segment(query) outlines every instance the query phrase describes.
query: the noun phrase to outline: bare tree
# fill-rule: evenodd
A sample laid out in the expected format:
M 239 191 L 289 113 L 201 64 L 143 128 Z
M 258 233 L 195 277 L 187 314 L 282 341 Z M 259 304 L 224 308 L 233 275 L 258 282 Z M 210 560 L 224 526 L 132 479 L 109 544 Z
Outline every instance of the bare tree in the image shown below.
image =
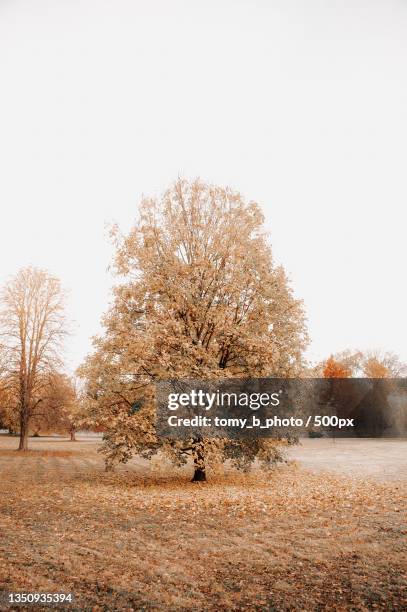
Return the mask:
M 60 281 L 43 270 L 28 267 L 19 271 L 3 289 L 1 295 L 0 328 L 0 349 L 6 357 L 8 387 L 14 398 L 20 426 L 20 435 L 19 450 L 27 450 L 30 419 L 37 414 L 42 399 L 43 391 L 47 384 L 49 374 L 61 366 L 61 352 L 63 339 L 66 334 L 66 320 L 64 314 L 64 293 L 61 288 Z

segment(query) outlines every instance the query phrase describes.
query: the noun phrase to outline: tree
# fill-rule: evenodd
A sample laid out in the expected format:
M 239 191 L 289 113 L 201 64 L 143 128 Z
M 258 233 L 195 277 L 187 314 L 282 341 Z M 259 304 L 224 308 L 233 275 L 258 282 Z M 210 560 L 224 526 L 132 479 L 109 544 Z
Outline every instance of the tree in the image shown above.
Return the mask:
M 401 361 L 399 357 L 394 352 L 384 352 L 377 350 L 369 351 L 363 356 L 362 367 L 363 375 L 369 378 L 395 378 L 407 376 L 407 365 Z
M 357 376 L 360 369 L 360 364 L 363 356 L 360 351 L 345 350 L 336 354 L 332 354 L 329 358 L 317 364 L 311 371 L 312 377 L 335 378 L 345 378 Z
M 62 341 L 66 333 L 66 323 L 64 313 L 64 296 L 59 280 L 42 270 L 30 267 L 20 270 L 4 288 L 1 294 L 0 333 L 0 349 L 6 360 L 8 390 L 15 402 L 14 408 L 18 415 L 20 434 L 19 450 L 27 450 L 30 421 L 38 411 L 49 381 L 49 375 L 61 365 L 60 353 Z
M 324 365 L 323 372 L 323 378 L 347 378 L 351 376 L 351 370 L 342 362 L 338 361 L 332 356 L 330 356 Z
M 7 374 L 7 363 L 4 354 L 0 351 L 0 429 L 5 428 L 12 432 L 15 430 L 17 423 L 12 408 L 12 397 L 9 378 Z
M 17 415 L 14 409 L 15 403 L 9 382 L 3 375 L 0 379 L 0 428 L 7 428 L 11 434 L 18 429 L 18 422 Z
M 47 386 L 42 395 L 42 400 L 39 411 L 34 414 L 32 420 L 32 429 L 38 433 L 41 431 L 50 432 L 67 433 L 70 435 L 71 441 L 75 441 L 75 436 L 81 416 L 81 404 L 79 391 L 75 380 L 64 374 L 58 372 L 54 372 L 49 375 L 49 381 Z
M 363 377 L 372 378 L 395 378 L 407 376 L 407 366 L 394 352 L 376 350 L 363 352 L 359 351 L 346 350 L 332 355 L 326 360 L 319 363 L 310 371 L 312 376 L 318 377 L 331 378 Z
M 114 288 L 114 303 L 103 320 L 106 335 L 94 339 L 94 350 L 78 372 L 85 379 L 90 420 L 105 430 L 104 450 L 108 466 L 127 460 L 135 453 L 148 457 L 160 450 L 177 463 L 185 463 L 189 454 L 194 458 L 194 480 L 204 480 L 208 461 L 231 459 L 239 467 L 245 467 L 257 458 L 268 464 L 277 458 L 277 444 L 268 440 L 233 442 L 195 439 L 182 443 L 158 440 L 154 426 L 154 381 L 158 379 L 191 377 L 200 378 L 266 376 L 295 376 L 301 371 L 303 350 L 307 342 L 302 303 L 294 298 L 283 268 L 273 263 L 270 247 L 262 228 L 263 216 L 257 204 L 245 202 L 241 196 L 230 189 L 212 186 L 198 180 L 191 182 L 179 179 L 160 199 L 146 198 L 141 202 L 139 220 L 127 236 L 121 238 L 116 227 L 112 232 L 116 246 L 115 271 L 123 281 Z

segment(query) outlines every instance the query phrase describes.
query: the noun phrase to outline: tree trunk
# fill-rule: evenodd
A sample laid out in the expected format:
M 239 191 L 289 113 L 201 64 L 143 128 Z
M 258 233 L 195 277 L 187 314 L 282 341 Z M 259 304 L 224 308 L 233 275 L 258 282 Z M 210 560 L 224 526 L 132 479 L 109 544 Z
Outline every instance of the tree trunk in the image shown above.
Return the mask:
M 75 430 L 71 430 L 70 433 L 70 441 L 76 441 L 76 432 Z
M 206 482 L 205 458 L 205 454 L 204 443 L 202 439 L 194 440 L 192 453 L 194 464 L 194 474 L 191 482 Z
M 205 469 L 199 468 L 195 468 L 193 477 L 191 481 L 192 482 L 205 482 L 206 480 L 206 474 Z
M 20 421 L 20 437 L 18 450 L 20 450 L 24 451 L 28 450 L 28 420 L 27 415 L 22 415 Z

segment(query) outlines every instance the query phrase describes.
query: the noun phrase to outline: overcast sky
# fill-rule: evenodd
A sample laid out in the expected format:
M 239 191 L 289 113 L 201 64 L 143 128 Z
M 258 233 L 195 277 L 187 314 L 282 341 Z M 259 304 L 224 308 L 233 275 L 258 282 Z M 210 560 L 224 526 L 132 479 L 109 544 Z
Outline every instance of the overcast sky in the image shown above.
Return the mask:
M 305 300 L 312 342 L 308 355 L 313 361 L 348 347 L 390 349 L 407 359 L 406 236 L 407 174 L 407 2 L 387 0 L 200 0 L 0 0 L 0 282 L 27 264 L 48 268 L 70 291 L 69 316 L 76 321 L 69 345 L 69 367 L 76 367 L 90 348 L 90 337 L 99 331 L 99 320 L 108 303 L 112 279 L 106 270 L 112 255 L 104 224 L 115 221 L 126 231 L 135 217 L 141 194 L 159 194 L 179 175 L 231 186 L 263 206 L 276 259 L 286 267 L 297 296 Z

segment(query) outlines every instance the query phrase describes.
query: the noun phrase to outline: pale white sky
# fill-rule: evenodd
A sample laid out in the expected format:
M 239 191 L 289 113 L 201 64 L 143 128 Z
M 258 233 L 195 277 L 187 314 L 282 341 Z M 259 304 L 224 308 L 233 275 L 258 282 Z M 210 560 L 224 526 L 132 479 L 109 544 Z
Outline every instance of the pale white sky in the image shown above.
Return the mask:
M 126 230 L 135 216 L 141 194 L 158 194 L 179 174 L 229 185 L 263 205 L 276 258 L 286 267 L 297 295 L 305 300 L 312 342 L 308 357 L 318 359 L 348 347 L 392 349 L 407 359 L 406 235 L 407 173 L 407 2 L 391 0 L 109 0 L 0 0 L 0 283 L 27 263 L 50 269 L 70 291 L 69 314 L 77 323 L 69 347 L 69 367 L 76 367 L 90 348 L 89 336 L 98 332 L 100 316 L 107 307 L 112 280 L 106 270 L 113 253 L 105 232 L 105 222 L 117 221 Z

